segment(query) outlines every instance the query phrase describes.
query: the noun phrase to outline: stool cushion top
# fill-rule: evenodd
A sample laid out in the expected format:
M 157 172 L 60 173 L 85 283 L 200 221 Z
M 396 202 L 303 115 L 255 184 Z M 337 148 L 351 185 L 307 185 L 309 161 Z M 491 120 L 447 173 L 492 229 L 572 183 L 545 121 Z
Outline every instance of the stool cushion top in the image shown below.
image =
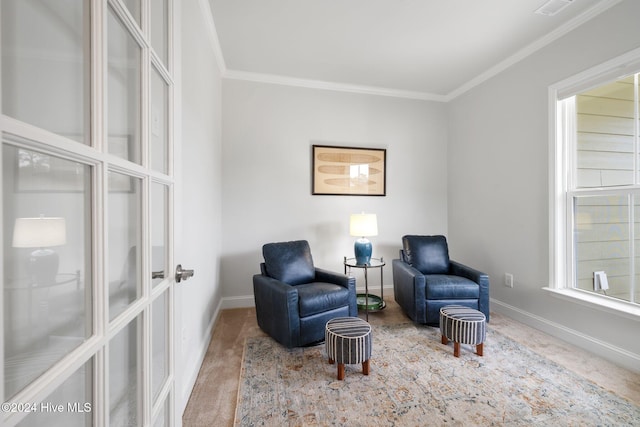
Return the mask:
M 357 317 L 340 317 L 329 320 L 326 325 L 327 332 L 340 337 L 347 338 L 355 338 L 365 336 L 371 332 L 371 327 L 369 323 Z
M 440 308 L 440 312 L 441 314 L 448 318 L 463 321 L 472 322 L 485 321 L 485 315 L 481 312 L 477 310 L 471 308 L 458 305 L 451 305 Z

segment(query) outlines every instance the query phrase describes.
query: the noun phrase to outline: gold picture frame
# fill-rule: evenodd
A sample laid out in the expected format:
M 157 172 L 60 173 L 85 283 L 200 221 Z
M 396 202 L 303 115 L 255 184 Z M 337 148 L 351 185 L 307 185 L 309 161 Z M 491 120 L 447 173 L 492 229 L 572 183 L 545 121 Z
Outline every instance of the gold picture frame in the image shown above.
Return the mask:
M 371 196 L 386 196 L 386 149 L 335 146 L 325 145 L 312 145 L 312 195 L 348 195 Z

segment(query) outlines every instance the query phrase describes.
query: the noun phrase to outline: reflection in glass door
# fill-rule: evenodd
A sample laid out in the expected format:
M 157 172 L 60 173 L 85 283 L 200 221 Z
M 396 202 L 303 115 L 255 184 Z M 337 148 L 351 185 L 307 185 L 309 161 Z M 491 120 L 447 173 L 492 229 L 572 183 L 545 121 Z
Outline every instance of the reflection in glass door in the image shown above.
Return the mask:
M 148 8 L 139 0 L 82 1 L 53 2 L 41 0 L 1 0 L 0 9 L 1 88 L 2 242 L 1 343 L 0 364 L 2 368 L 0 397 L 17 410 L 0 413 L 0 425 L 13 426 L 171 425 L 174 418 L 173 339 L 173 280 L 168 266 L 173 265 L 171 235 L 173 181 L 171 162 L 172 78 L 169 4 L 177 8 L 176 2 L 154 1 Z
M 3 135 L 3 190 L 4 270 L 3 314 L 4 330 L 4 400 L 14 396 L 64 357 L 85 342 L 92 334 L 92 274 L 90 258 L 92 241 L 91 228 L 91 166 L 70 160 L 21 147 L 20 142 Z

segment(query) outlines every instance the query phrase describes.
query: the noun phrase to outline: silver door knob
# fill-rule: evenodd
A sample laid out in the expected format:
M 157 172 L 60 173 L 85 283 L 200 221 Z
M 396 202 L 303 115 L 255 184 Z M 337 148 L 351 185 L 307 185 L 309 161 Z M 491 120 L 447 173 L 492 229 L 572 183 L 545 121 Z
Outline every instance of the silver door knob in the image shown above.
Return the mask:
M 175 279 L 177 283 L 181 282 L 182 280 L 186 280 L 194 275 L 194 270 L 192 269 L 183 269 L 181 265 L 182 264 L 178 264 L 176 268 Z

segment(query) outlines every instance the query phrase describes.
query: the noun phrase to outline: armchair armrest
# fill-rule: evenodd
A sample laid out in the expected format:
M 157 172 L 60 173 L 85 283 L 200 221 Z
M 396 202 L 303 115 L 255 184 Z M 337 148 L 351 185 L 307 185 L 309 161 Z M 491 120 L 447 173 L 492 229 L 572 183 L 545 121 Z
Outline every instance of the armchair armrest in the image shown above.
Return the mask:
M 488 275 L 477 270 L 467 266 L 459 262 L 453 261 L 455 260 L 450 260 L 450 274 L 464 277 L 477 283 L 479 283 L 484 278 L 488 279 Z
M 319 268 L 315 268 L 315 280 L 318 281 L 336 284 L 346 288 L 348 288 L 352 283 L 355 287 L 355 278 L 349 276 L 344 274 L 323 269 Z
M 485 314 L 486 320 L 489 323 L 489 276 L 484 273 L 458 262 L 451 260 L 450 263 L 450 270 L 451 274 L 464 277 L 477 283 L 480 288 L 480 292 L 478 306 L 479 304 L 479 310 Z
M 319 268 L 315 268 L 316 272 L 315 280 L 323 282 L 332 283 L 343 287 L 349 289 L 349 312 L 350 316 L 357 316 L 357 307 L 356 284 L 356 278 L 343 274 Z
M 423 302 L 426 296 L 425 277 L 421 272 L 405 262 L 399 259 L 393 259 L 392 262 L 394 293 L 394 297 L 396 301 L 410 318 L 416 322 L 422 323 L 426 323 L 426 308 Z
M 265 275 L 257 274 L 253 276 L 254 297 L 256 308 L 256 316 L 260 327 L 279 342 L 284 345 L 290 348 L 298 345 L 292 337 L 300 337 L 300 325 L 298 303 L 298 293 L 295 287 Z

